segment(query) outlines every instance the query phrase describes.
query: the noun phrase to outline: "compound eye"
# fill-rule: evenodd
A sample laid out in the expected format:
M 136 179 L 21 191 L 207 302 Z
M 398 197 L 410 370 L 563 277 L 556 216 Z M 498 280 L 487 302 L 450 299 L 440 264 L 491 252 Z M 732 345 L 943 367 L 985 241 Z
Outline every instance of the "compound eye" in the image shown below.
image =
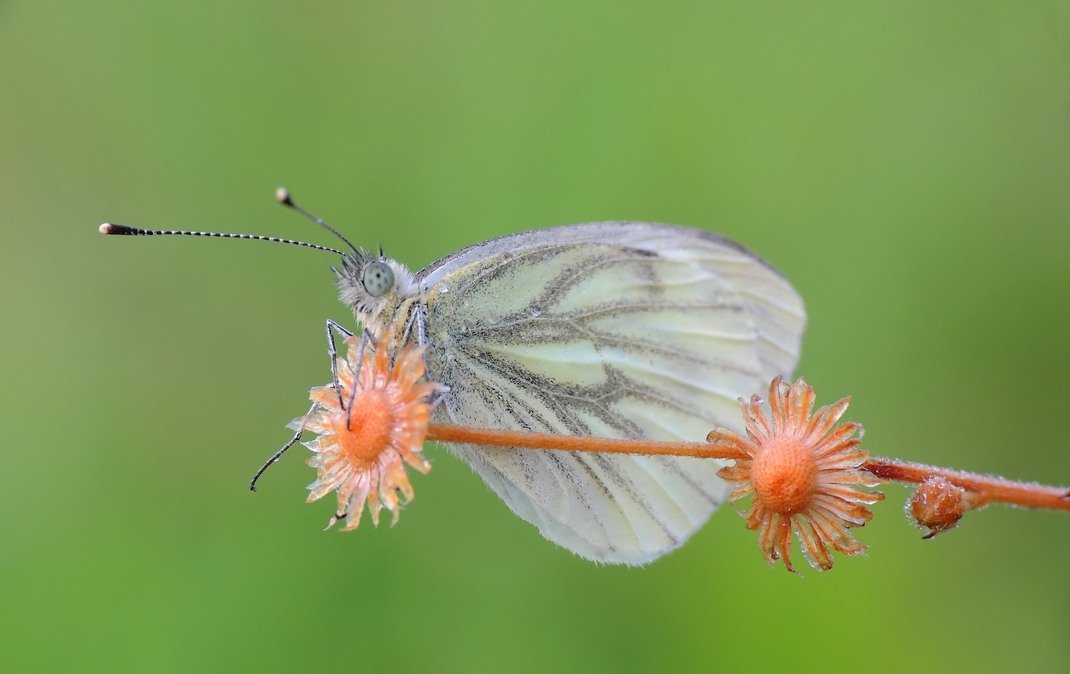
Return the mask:
M 394 283 L 394 276 L 390 267 L 385 263 L 377 261 L 369 263 L 364 269 L 362 281 L 364 287 L 368 293 L 374 297 L 379 297 L 387 293 L 392 287 Z

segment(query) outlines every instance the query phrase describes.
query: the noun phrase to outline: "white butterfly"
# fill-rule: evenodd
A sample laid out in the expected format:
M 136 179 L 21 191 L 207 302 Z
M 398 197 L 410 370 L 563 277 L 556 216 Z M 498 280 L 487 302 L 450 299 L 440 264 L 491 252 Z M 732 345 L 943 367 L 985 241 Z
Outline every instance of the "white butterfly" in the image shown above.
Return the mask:
M 716 426 L 742 430 L 737 398 L 762 389 L 777 374 L 790 378 L 798 357 L 805 316 L 801 298 L 775 269 L 738 244 L 704 231 L 651 223 L 609 222 L 575 225 L 511 235 L 474 245 L 437 261 L 415 275 L 396 261 L 358 249 L 326 223 L 295 205 L 281 187 L 276 197 L 340 237 L 352 252 L 290 240 L 254 235 L 143 229 L 105 223 L 99 230 L 105 234 L 134 235 L 172 234 L 265 240 L 308 247 L 342 255 L 342 264 L 335 270 L 341 297 L 375 340 L 390 326 L 406 325 L 405 339 L 426 347 L 427 377 L 450 388 L 436 411 L 436 421 L 473 426 L 619 438 L 699 441 Z M 654 560 L 684 543 L 725 498 L 727 487 L 717 476 L 717 462 L 690 458 L 588 454 L 454 444 L 452 451 L 468 463 L 518 516 L 535 525 L 545 537 L 583 557 L 605 563 L 640 564 Z M 256 477 L 301 436 L 297 435 L 258 472 Z M 328 331 L 341 328 L 329 320 Z
M 607 437 L 700 440 L 715 426 L 741 429 L 737 397 L 760 389 L 778 373 L 790 377 L 798 356 L 805 320 L 802 299 L 776 270 L 736 243 L 700 230 L 637 222 L 602 222 L 527 232 L 476 244 L 433 263 L 415 275 L 395 261 L 361 252 L 348 254 L 337 274 L 341 297 L 374 337 L 398 320 L 410 323 L 409 339 L 425 347 L 429 378 L 450 388 L 436 412 L 436 421 L 475 426 Z M 535 525 L 545 537 L 589 560 L 642 565 L 682 545 L 724 500 L 726 488 L 713 461 L 686 458 L 607 455 L 455 445 L 451 450 L 470 465 L 518 516 Z

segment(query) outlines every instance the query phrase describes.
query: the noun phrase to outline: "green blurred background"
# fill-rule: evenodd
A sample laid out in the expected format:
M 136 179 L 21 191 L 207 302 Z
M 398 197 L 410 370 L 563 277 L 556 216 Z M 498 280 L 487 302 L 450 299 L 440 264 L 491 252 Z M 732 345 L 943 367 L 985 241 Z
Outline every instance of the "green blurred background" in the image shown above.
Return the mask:
M 158 227 L 249 231 L 331 242 L 330 237 L 272 202 L 278 184 L 364 245 L 378 245 L 416 268 L 472 242 L 525 229 L 600 219 L 647 219 L 705 227 L 743 242 L 782 268 L 808 302 L 810 321 L 800 368 L 825 402 L 849 393 L 875 453 L 1054 483 L 1070 483 L 1065 390 L 1070 368 L 1070 5 L 1064 2 L 719 3 L 229 2 L 213 7 L 179 3 L 0 1 L 0 136 L 3 455 L 0 480 L 0 669 L 23 670 L 696 670 L 1070 671 L 1070 515 L 995 507 L 969 516 L 962 529 L 925 543 L 900 513 L 906 490 L 894 485 L 860 538 L 871 545 L 869 558 L 838 558 L 832 573 L 794 576 L 763 564 L 753 536 L 730 510 L 721 511 L 683 549 L 644 569 L 597 567 L 554 547 L 509 512 L 467 467 L 432 446 L 433 473 L 413 477 L 418 497 L 394 529 L 322 534 L 332 503 L 303 504 L 312 473 L 298 451 L 269 473 L 255 496 L 245 490 L 250 473 L 288 436 L 283 424 L 304 411 L 307 389 L 328 379 L 321 327 L 326 316 L 353 323 L 335 298 L 326 255 L 229 241 L 104 239 L 95 229 L 104 220 Z

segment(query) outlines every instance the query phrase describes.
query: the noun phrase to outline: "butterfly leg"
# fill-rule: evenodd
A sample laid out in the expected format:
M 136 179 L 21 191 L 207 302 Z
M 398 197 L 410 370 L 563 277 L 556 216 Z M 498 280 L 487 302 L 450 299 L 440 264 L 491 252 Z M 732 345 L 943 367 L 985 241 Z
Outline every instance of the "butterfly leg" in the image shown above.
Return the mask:
M 440 404 L 443 402 L 451 390 L 447 387 L 443 386 L 432 393 L 428 401 L 431 408 L 433 411 Z
M 315 410 L 316 404 L 315 402 L 301 419 L 301 424 L 291 439 L 258 469 L 249 484 L 250 491 L 256 491 L 256 484 L 258 480 L 269 467 L 280 459 L 287 450 L 297 443 L 304 431 L 304 420 Z
M 339 407 L 343 408 L 343 400 L 337 374 L 337 350 L 335 342 L 335 334 L 341 335 L 343 339 L 350 337 L 354 334 L 331 319 L 327 319 L 325 326 L 332 374 L 332 382 L 330 386 L 334 388 L 338 397 Z M 290 440 L 260 467 L 250 482 L 250 491 L 255 491 L 257 481 L 269 467 L 280 459 L 292 446 L 298 442 L 304 430 L 303 424 Z M 358 360 L 362 361 L 364 347 L 369 336 L 365 328 L 365 334 L 362 338 L 358 353 Z M 314 402 L 302 419 L 306 417 L 314 411 L 316 405 Z M 356 381 L 357 374 L 353 374 Z
M 422 347 L 426 345 L 425 321 L 425 308 L 423 304 L 415 303 L 406 322 L 402 335 L 401 344 L 407 344 L 412 336 L 414 329 L 416 335 L 417 345 Z
M 360 371 L 363 365 L 363 357 L 366 346 L 370 344 L 373 350 L 376 348 L 376 342 L 368 329 L 364 328 L 358 348 L 357 359 L 357 371 L 353 373 L 353 385 L 350 394 L 348 404 L 342 407 L 342 409 L 347 409 L 347 429 L 351 430 L 352 410 L 358 386 Z M 340 390 L 339 392 L 339 400 L 341 405 Z
M 422 347 L 426 346 L 427 342 L 425 325 L 426 311 L 426 307 L 422 304 L 418 304 L 415 311 L 416 315 L 417 344 Z
M 337 374 L 337 353 L 335 341 L 335 333 L 342 335 L 343 339 L 353 336 L 353 333 L 329 318 L 325 324 L 325 329 L 328 346 L 328 352 L 331 366 L 332 378 L 332 383 L 337 393 L 339 407 L 343 408 L 343 402 Z

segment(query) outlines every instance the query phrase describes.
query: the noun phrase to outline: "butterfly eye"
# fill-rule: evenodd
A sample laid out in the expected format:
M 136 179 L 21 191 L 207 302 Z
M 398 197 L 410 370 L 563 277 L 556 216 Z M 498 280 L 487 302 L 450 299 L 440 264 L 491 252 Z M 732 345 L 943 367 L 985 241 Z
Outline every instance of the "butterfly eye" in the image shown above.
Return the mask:
M 394 283 L 394 276 L 392 271 L 388 265 L 382 262 L 375 261 L 369 264 L 364 269 L 362 281 L 364 287 L 368 293 L 374 297 L 379 297 L 387 293 L 392 287 Z

